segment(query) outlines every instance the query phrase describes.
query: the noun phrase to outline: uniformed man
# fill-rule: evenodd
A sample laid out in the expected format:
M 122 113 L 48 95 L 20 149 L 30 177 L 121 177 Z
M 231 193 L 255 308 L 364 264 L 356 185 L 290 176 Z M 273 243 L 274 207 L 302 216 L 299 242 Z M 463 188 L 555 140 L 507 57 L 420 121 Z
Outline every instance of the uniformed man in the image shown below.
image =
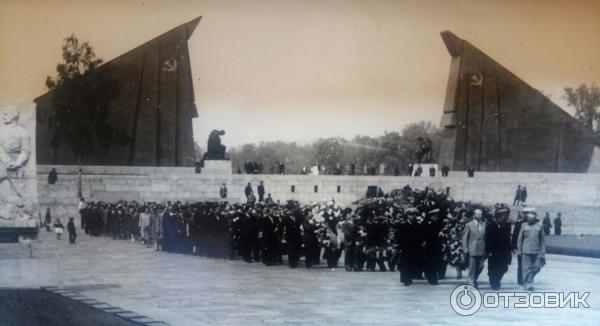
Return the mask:
M 545 245 L 544 234 L 541 226 L 537 219 L 537 214 L 535 208 L 523 208 L 523 210 L 526 222 L 521 228 L 517 241 L 518 251 L 522 258 L 522 269 L 523 289 L 527 291 L 533 291 L 533 284 L 535 275 L 538 273 L 545 264 Z

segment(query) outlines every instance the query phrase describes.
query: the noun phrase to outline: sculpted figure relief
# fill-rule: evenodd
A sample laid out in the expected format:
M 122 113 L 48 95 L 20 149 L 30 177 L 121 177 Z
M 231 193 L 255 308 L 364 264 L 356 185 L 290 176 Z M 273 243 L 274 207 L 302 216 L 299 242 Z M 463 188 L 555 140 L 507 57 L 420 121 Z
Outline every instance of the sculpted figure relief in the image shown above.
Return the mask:
M 432 160 L 432 143 L 430 139 L 426 138 L 419 137 L 417 140 L 418 148 L 416 151 L 416 155 L 417 163 L 430 163 Z
M 220 136 L 225 135 L 225 130 L 213 130 L 209 136 L 207 147 L 207 151 L 204 158 L 210 160 L 224 160 L 225 156 L 226 146 L 222 145 L 221 142 Z
M 0 128 L 0 225 L 3 220 L 11 220 L 28 219 L 31 217 L 25 212 L 26 208 L 25 185 L 20 179 L 23 179 L 26 165 L 29 159 L 31 152 L 31 141 L 28 131 L 22 127 L 18 125 L 18 107 L 11 105 L 0 108 L 0 117 L 2 121 Z

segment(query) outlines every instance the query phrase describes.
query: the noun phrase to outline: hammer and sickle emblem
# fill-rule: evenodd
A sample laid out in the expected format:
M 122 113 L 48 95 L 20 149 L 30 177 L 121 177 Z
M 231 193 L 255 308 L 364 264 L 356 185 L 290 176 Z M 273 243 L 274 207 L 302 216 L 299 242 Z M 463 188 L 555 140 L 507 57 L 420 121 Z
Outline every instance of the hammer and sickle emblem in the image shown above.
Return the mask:
M 169 60 L 165 60 L 162 69 L 162 71 L 172 72 L 176 70 L 177 66 L 177 61 L 174 59 L 167 59 Z
M 471 80 L 470 85 L 477 86 L 482 86 L 483 80 L 483 76 L 479 71 L 471 76 Z

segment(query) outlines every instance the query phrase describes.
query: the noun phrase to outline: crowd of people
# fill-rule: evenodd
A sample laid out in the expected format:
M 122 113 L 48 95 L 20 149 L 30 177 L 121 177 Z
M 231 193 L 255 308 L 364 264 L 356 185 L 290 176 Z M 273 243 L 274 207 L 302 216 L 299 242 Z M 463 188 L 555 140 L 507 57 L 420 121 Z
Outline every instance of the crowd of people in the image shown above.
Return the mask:
M 532 289 L 533 278 L 544 263 L 544 233 L 534 210 L 525 207 L 511 235 L 508 206 L 501 204 L 490 207 L 455 201 L 445 193 L 430 190 L 414 190 L 407 186 L 380 197 L 364 199 L 349 207 L 343 207 L 334 201 L 304 205 L 292 200 L 282 205 L 266 198 L 251 203 L 239 204 L 208 202 L 186 203 L 178 202 L 152 202 L 120 201 L 115 203 L 89 202 L 80 207 L 82 229 L 91 236 L 105 236 L 139 242 L 156 250 L 217 258 L 235 259 L 240 256 L 246 262 L 261 262 L 267 266 L 283 264 L 285 255 L 290 268 L 297 268 L 304 256 L 304 266 L 310 269 L 324 261 L 328 268 L 337 268 L 343 255 L 343 267 L 348 271 L 400 271 L 400 281 L 408 287 L 415 279 L 424 279 L 433 286 L 445 278 L 448 267 L 456 269 L 457 277 L 462 277 L 462 271 L 468 270 L 468 281 L 476 287 L 486 259 L 490 284 L 493 289 L 498 289 L 512 259 L 513 250 L 518 253 L 519 274 L 518 281 L 528 290 Z

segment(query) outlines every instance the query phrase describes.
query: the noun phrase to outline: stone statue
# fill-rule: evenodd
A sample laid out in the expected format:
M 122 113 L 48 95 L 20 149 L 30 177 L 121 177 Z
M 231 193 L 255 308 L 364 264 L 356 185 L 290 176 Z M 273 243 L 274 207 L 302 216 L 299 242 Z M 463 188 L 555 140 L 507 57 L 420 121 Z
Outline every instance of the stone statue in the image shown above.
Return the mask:
M 221 142 L 220 136 L 225 135 L 225 130 L 213 130 L 210 134 L 208 139 L 207 150 L 206 154 L 204 155 L 204 159 L 209 160 L 224 160 L 225 156 L 226 146 L 222 145 Z
M 0 128 L 0 227 L 2 220 L 15 220 L 28 219 L 31 217 L 27 211 L 26 202 L 25 185 L 23 180 L 25 168 L 31 153 L 31 147 L 30 136 L 27 130 L 17 124 L 19 115 L 17 106 L 4 106 L 1 111 L 2 124 Z
M 432 160 L 432 143 L 430 139 L 426 138 L 418 137 L 417 140 L 418 147 L 416 151 L 416 155 L 417 163 L 430 163 Z

